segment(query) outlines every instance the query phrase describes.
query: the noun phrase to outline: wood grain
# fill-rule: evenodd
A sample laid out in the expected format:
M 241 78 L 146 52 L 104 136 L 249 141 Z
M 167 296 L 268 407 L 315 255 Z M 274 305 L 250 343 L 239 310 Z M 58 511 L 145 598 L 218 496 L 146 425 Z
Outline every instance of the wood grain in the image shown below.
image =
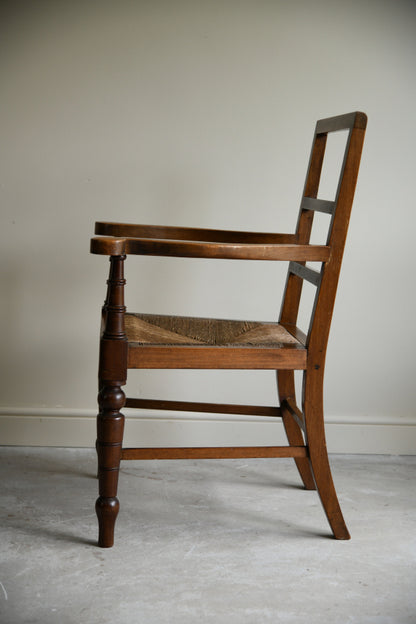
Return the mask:
M 130 408 L 153 410 L 164 410 L 184 412 L 194 412 L 242 415 L 253 416 L 270 417 L 277 418 L 281 416 L 281 411 L 279 407 L 271 406 L 245 405 L 208 403 L 196 402 L 174 401 L 149 399 L 127 398 L 126 400 L 125 407 Z
M 128 358 L 128 368 L 139 369 L 194 369 L 273 370 L 280 368 L 291 370 L 304 370 L 307 366 L 307 352 L 305 348 L 292 345 L 281 348 L 255 347 L 191 346 L 175 345 L 171 346 L 149 345 L 142 345 L 138 343 L 129 343 Z
M 93 237 L 91 241 L 90 253 L 106 255 L 120 255 L 125 254 L 176 257 L 251 260 L 276 261 L 328 261 L 331 249 L 323 245 L 313 245 L 258 243 L 221 243 L 194 241 L 182 241 L 162 239 L 130 238 Z
M 148 460 L 191 459 L 217 459 L 256 458 L 281 458 L 285 457 L 302 458 L 307 457 L 308 453 L 305 446 L 295 447 L 277 447 L 267 447 L 257 446 L 255 447 L 206 447 L 152 448 L 124 448 L 122 454 L 122 459 Z
M 296 236 L 292 234 L 224 230 L 168 226 L 124 223 L 111 222 L 96 222 L 95 227 L 95 234 L 107 237 L 113 236 L 118 237 L 147 238 L 195 241 L 211 242 L 234 243 L 279 244 L 291 244 L 296 243 Z

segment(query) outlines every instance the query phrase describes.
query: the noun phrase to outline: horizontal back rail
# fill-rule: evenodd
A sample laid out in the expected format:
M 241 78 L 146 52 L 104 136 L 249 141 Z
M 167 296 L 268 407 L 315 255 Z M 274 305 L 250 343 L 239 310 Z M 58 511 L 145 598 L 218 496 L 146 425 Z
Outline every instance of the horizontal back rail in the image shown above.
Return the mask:
M 300 264 L 296 262 L 290 262 L 289 267 L 289 272 L 294 274 L 301 278 L 306 280 L 316 286 L 319 286 L 321 279 L 321 273 L 309 267 Z
M 365 129 L 367 121 L 367 118 L 365 114 L 360 112 L 355 112 L 347 114 L 323 119 L 318 121 L 316 127 L 316 134 L 322 134 L 355 128 Z
M 336 205 L 334 201 L 323 200 L 306 196 L 302 198 L 301 207 L 302 210 L 310 210 L 317 211 L 323 213 L 329 214 L 333 214 Z

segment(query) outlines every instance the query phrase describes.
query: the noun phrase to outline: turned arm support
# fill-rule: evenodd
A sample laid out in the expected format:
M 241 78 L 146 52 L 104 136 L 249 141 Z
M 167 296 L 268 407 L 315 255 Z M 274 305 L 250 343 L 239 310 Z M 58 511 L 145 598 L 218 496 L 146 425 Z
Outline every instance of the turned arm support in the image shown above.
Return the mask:
M 98 254 L 116 256 L 128 254 L 179 257 L 230 259 L 263 260 L 279 261 L 314 262 L 324 262 L 328 260 L 330 255 L 330 248 L 326 246 L 312 245 L 267 243 L 263 244 L 255 243 L 226 243 L 191 241 L 182 241 L 162 239 L 130 238 L 94 237 L 91 241 L 91 253 Z

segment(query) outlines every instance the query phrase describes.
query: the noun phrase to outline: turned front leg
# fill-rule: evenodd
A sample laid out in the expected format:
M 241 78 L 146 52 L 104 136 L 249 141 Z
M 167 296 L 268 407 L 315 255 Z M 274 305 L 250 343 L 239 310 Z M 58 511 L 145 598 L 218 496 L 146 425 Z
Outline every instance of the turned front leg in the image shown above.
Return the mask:
M 99 497 L 96 502 L 96 509 L 99 525 L 99 547 L 111 547 L 114 542 L 114 528 L 119 509 L 119 502 L 117 498 L 117 491 L 124 427 L 124 416 L 120 411 L 125 403 L 125 395 L 121 387 L 126 384 L 127 370 L 127 340 L 124 327 L 125 308 L 124 303 L 124 281 L 123 264 L 126 256 L 111 256 L 108 289 L 103 318 L 103 331 L 100 342 L 99 387 L 100 391 L 98 396 L 99 412 L 97 419 L 97 443 L 99 490 Z
M 98 462 L 99 496 L 96 502 L 96 509 L 99 525 L 99 547 L 111 547 L 114 542 L 114 528 L 119 509 L 119 502 L 117 496 L 118 479 L 124 427 L 124 417 L 120 410 L 125 404 L 125 394 L 119 386 L 104 386 L 99 394 L 100 413 L 97 418 L 97 446 Z

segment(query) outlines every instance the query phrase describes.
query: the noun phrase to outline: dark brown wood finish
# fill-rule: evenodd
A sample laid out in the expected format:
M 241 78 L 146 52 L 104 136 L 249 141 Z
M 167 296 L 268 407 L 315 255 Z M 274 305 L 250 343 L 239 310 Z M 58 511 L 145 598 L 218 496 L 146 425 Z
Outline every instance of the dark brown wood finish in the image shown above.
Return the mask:
M 127 359 L 128 345 L 124 327 L 125 308 L 124 303 L 124 287 L 125 283 L 123 271 L 124 256 L 112 256 L 108 284 L 107 296 L 103 310 L 103 330 L 100 343 L 99 382 L 99 393 L 98 397 L 99 411 L 97 418 L 97 436 L 96 447 L 98 458 L 99 497 L 96 502 L 96 511 L 99 523 L 99 546 L 104 547 L 112 547 L 114 540 L 114 527 L 119 509 L 117 494 L 119 467 L 121 457 L 124 426 L 124 415 L 120 412 L 125 402 L 125 394 L 121 388 L 127 381 Z
M 230 458 L 270 458 L 285 457 L 302 458 L 307 457 L 308 451 L 305 445 L 300 446 L 266 447 L 265 446 L 247 447 L 187 447 L 147 448 L 125 448 L 122 452 L 122 459 L 134 459 L 138 460 L 151 459 L 207 459 Z
M 280 366 L 288 370 L 301 370 L 306 369 L 307 353 L 305 349 L 298 349 L 291 345 L 281 349 L 276 349 L 264 347 L 255 348 L 247 347 L 236 348 L 230 347 L 194 347 L 178 345 L 178 347 L 153 345 L 140 345 L 132 342 L 129 346 L 128 368 L 165 369 L 235 369 L 233 370 L 250 369 L 274 370 Z
M 107 255 L 121 255 L 126 254 L 177 257 L 257 260 L 272 261 L 283 261 L 288 260 L 317 262 L 329 260 L 330 251 L 327 246 L 317 245 L 284 244 L 272 243 L 221 243 L 197 241 L 189 241 L 146 238 L 119 238 L 101 237 L 91 239 L 91 253 Z
M 193 402 L 147 399 L 127 398 L 125 407 L 129 408 L 157 410 L 164 410 L 184 412 L 184 411 L 208 413 L 230 414 L 254 416 L 268 417 L 272 417 L 276 418 L 281 416 L 281 411 L 279 407 L 271 406 L 261 406 L 211 403 Z
M 117 486 L 120 459 L 198 459 L 244 457 L 293 457 L 305 487 L 317 490 L 334 536 L 338 539 L 348 539 L 349 535 L 340 509 L 331 474 L 326 447 L 323 414 L 323 386 L 326 348 L 366 126 L 366 116 L 362 113 L 352 113 L 317 121 L 309 164 L 295 234 L 229 231 L 165 226 L 97 222 L 91 252 L 111 256 L 111 266 L 106 300 L 103 308 L 99 374 L 99 406 L 97 444 L 99 463 L 100 494 L 96 505 L 99 522 L 99 544 L 107 548 L 113 544 L 114 524 L 118 513 Z M 124 285 L 123 266 L 125 254 L 175 257 L 289 261 L 288 272 L 278 324 L 157 316 L 126 313 L 124 305 Z M 124 418 L 120 411 L 124 406 L 136 409 L 185 411 L 282 417 L 289 444 L 285 447 L 198 447 L 194 448 L 122 449 Z M 253 406 L 126 398 L 121 388 L 126 382 L 128 368 L 235 369 L 276 369 L 280 406 Z M 335 200 L 317 198 L 328 133 L 348 129 L 348 137 Z M 317 289 L 307 334 L 296 326 L 303 283 L 305 278 Z M 315 212 L 330 214 L 329 234 L 325 245 L 309 245 Z M 302 370 L 303 384 L 301 407 L 297 403 L 294 370 Z M 322 263 L 320 271 L 307 267 L 306 262 Z
M 128 224 L 107 222 L 97 222 L 95 225 L 95 234 L 104 236 L 137 238 L 142 239 L 164 239 L 173 240 L 232 243 L 282 244 L 291 244 L 296 243 L 296 236 L 293 234 L 269 233 L 240 231 L 220 230 L 153 225 Z
M 349 539 L 349 534 L 343 518 L 334 487 L 327 454 L 323 416 L 323 389 L 325 358 L 330 326 L 343 253 L 358 172 L 367 118 L 361 112 L 317 122 L 311 158 L 299 215 L 297 230 L 300 242 L 309 241 L 313 221 L 314 201 L 304 201 L 307 197 L 316 198 L 318 192 L 323 160 L 322 149 L 328 132 L 349 128 L 349 133 L 333 208 L 327 243 L 332 251 L 330 261 L 323 264 L 319 277 L 301 264 L 290 262 L 286 287 L 280 318 L 281 323 L 294 325 L 297 321 L 303 278 L 315 284 L 317 290 L 306 342 L 308 350 L 308 365 L 303 377 L 302 409 L 305 425 L 306 441 L 309 449 L 310 475 L 305 461 L 295 460 L 306 487 L 312 487 L 311 476 L 316 487 L 335 537 L 339 539 Z M 285 400 L 290 404 L 295 404 L 293 371 L 278 371 L 279 398 L 283 406 Z M 291 419 L 287 414 L 283 419 L 290 443 L 300 443 L 301 428 L 293 413 Z M 328 206 L 323 203 L 324 212 Z
M 317 135 L 315 131 L 306 179 L 296 229 L 296 236 L 299 243 L 305 244 L 309 242 L 313 223 L 314 211 L 305 209 L 305 197 L 313 201 L 317 198 L 327 139 L 327 134 Z M 302 278 L 292 271 L 288 270 L 286 285 L 279 320 L 282 325 L 286 327 L 296 328 L 295 332 L 299 331 L 296 325 L 303 283 Z M 277 370 L 278 393 L 281 406 L 289 403 L 296 405 L 296 396 L 294 370 Z M 291 412 L 286 409 L 283 413 L 282 418 L 288 441 L 290 445 L 300 445 L 304 440 L 303 431 Z M 315 489 L 315 483 L 309 460 L 303 459 L 294 459 L 305 488 L 309 490 Z M 306 344 L 307 336 L 304 342 Z

